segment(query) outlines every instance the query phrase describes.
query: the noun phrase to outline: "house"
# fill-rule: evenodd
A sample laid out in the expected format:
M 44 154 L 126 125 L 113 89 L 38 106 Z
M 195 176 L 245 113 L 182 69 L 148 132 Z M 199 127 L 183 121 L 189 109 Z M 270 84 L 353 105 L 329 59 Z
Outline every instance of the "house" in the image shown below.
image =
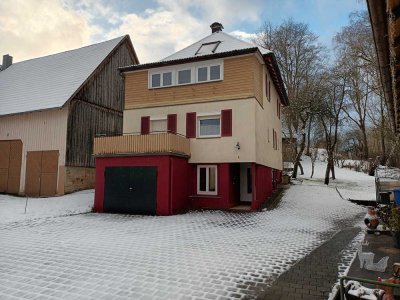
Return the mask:
M 117 69 L 121 66 L 137 64 L 138 60 L 129 37 L 125 36 L 74 50 L 73 50 L 12 64 L 12 57 L 5 54 L 0 75 L 0 192 L 33 196 L 47 196 L 60 195 L 77 190 L 94 187 L 94 176 L 93 139 L 96 133 L 122 134 L 124 84 Z
M 94 146 L 96 166 L 95 211 L 170 215 L 193 208 L 228 209 L 243 203 L 257 211 L 273 191 L 274 183 L 279 181 L 282 168 L 281 121 L 281 107 L 288 105 L 288 99 L 274 54 L 270 51 L 252 45 L 223 32 L 223 26 L 219 23 L 212 23 L 212 33 L 201 40 L 157 62 L 127 66 L 120 68 L 125 84 L 125 100 L 123 130 L 123 136 L 95 137 Z

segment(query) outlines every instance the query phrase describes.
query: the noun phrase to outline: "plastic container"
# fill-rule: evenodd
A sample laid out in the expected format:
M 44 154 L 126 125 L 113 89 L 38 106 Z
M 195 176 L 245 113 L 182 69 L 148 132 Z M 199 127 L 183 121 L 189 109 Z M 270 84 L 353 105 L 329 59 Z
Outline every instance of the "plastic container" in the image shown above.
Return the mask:
M 393 190 L 394 194 L 394 198 L 395 204 L 397 207 L 400 207 L 400 188 L 397 188 Z

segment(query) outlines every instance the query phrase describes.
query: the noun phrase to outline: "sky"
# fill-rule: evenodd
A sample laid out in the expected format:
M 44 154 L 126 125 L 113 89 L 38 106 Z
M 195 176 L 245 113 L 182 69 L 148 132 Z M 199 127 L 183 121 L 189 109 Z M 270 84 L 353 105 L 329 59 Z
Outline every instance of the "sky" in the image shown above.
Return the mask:
M 266 21 L 278 25 L 288 18 L 309 24 L 310 29 L 320 37 L 320 42 L 330 47 L 334 34 L 347 24 L 349 14 L 354 11 L 367 9 L 365 0 L 204 0 L 197 1 L 189 0 L 26 0 L 0 0 L 0 55 L 9 54 L 14 57 L 14 62 L 21 61 L 77 48 L 127 34 L 131 37 L 135 50 L 141 63 L 156 61 L 173 53 L 210 34 L 210 24 L 217 21 L 223 24 L 225 32 L 233 34 L 244 39 L 251 39 Z

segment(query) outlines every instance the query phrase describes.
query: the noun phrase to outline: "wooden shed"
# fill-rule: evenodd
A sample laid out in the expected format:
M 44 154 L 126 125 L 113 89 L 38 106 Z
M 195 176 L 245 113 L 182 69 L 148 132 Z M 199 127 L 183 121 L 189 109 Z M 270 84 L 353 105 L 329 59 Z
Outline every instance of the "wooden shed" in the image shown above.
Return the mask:
M 122 134 L 124 95 L 123 80 L 119 74 L 118 67 L 137 64 L 138 60 L 128 35 L 115 39 L 69 51 L 12 64 L 0 71 L 0 193 L 5 193 L 35 196 L 51 196 L 94 187 L 95 163 L 93 156 L 93 139 L 96 134 Z

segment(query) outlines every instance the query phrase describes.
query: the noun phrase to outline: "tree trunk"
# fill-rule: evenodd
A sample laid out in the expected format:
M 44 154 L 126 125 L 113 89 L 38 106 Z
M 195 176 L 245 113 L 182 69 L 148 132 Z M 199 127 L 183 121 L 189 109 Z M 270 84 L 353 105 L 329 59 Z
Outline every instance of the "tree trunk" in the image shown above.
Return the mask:
M 312 162 L 312 167 L 311 174 L 310 178 L 313 178 L 314 172 L 314 170 L 315 162 Z
M 299 175 L 304 175 L 304 172 L 303 167 L 301 163 L 302 162 L 299 162 L 299 166 L 301 174 Z
M 333 180 L 337 179 L 335 177 L 335 167 L 333 158 L 333 154 L 332 156 L 331 161 L 331 168 L 332 180 Z
M 307 138 L 307 147 L 305 155 L 307 156 L 311 156 L 310 149 L 310 137 L 311 133 L 312 119 L 312 114 L 310 117 L 308 129 Z
M 369 158 L 369 153 L 368 140 L 367 138 L 365 125 L 363 123 L 363 127 L 362 125 L 361 127 L 363 142 L 363 156 L 364 160 L 368 160 Z
M 300 161 L 305 148 L 306 139 L 305 126 L 305 122 L 303 122 L 302 127 L 302 138 L 299 151 L 298 151 L 294 165 L 294 169 L 292 174 L 292 178 L 297 178 L 297 174 L 298 170 L 297 170 L 301 164 Z M 304 173 L 302 169 L 301 171 L 301 175 L 305 174 Z
M 330 161 L 328 158 L 328 162 L 325 174 L 324 184 L 328 185 L 329 183 L 329 176 L 331 169 L 330 165 Z

